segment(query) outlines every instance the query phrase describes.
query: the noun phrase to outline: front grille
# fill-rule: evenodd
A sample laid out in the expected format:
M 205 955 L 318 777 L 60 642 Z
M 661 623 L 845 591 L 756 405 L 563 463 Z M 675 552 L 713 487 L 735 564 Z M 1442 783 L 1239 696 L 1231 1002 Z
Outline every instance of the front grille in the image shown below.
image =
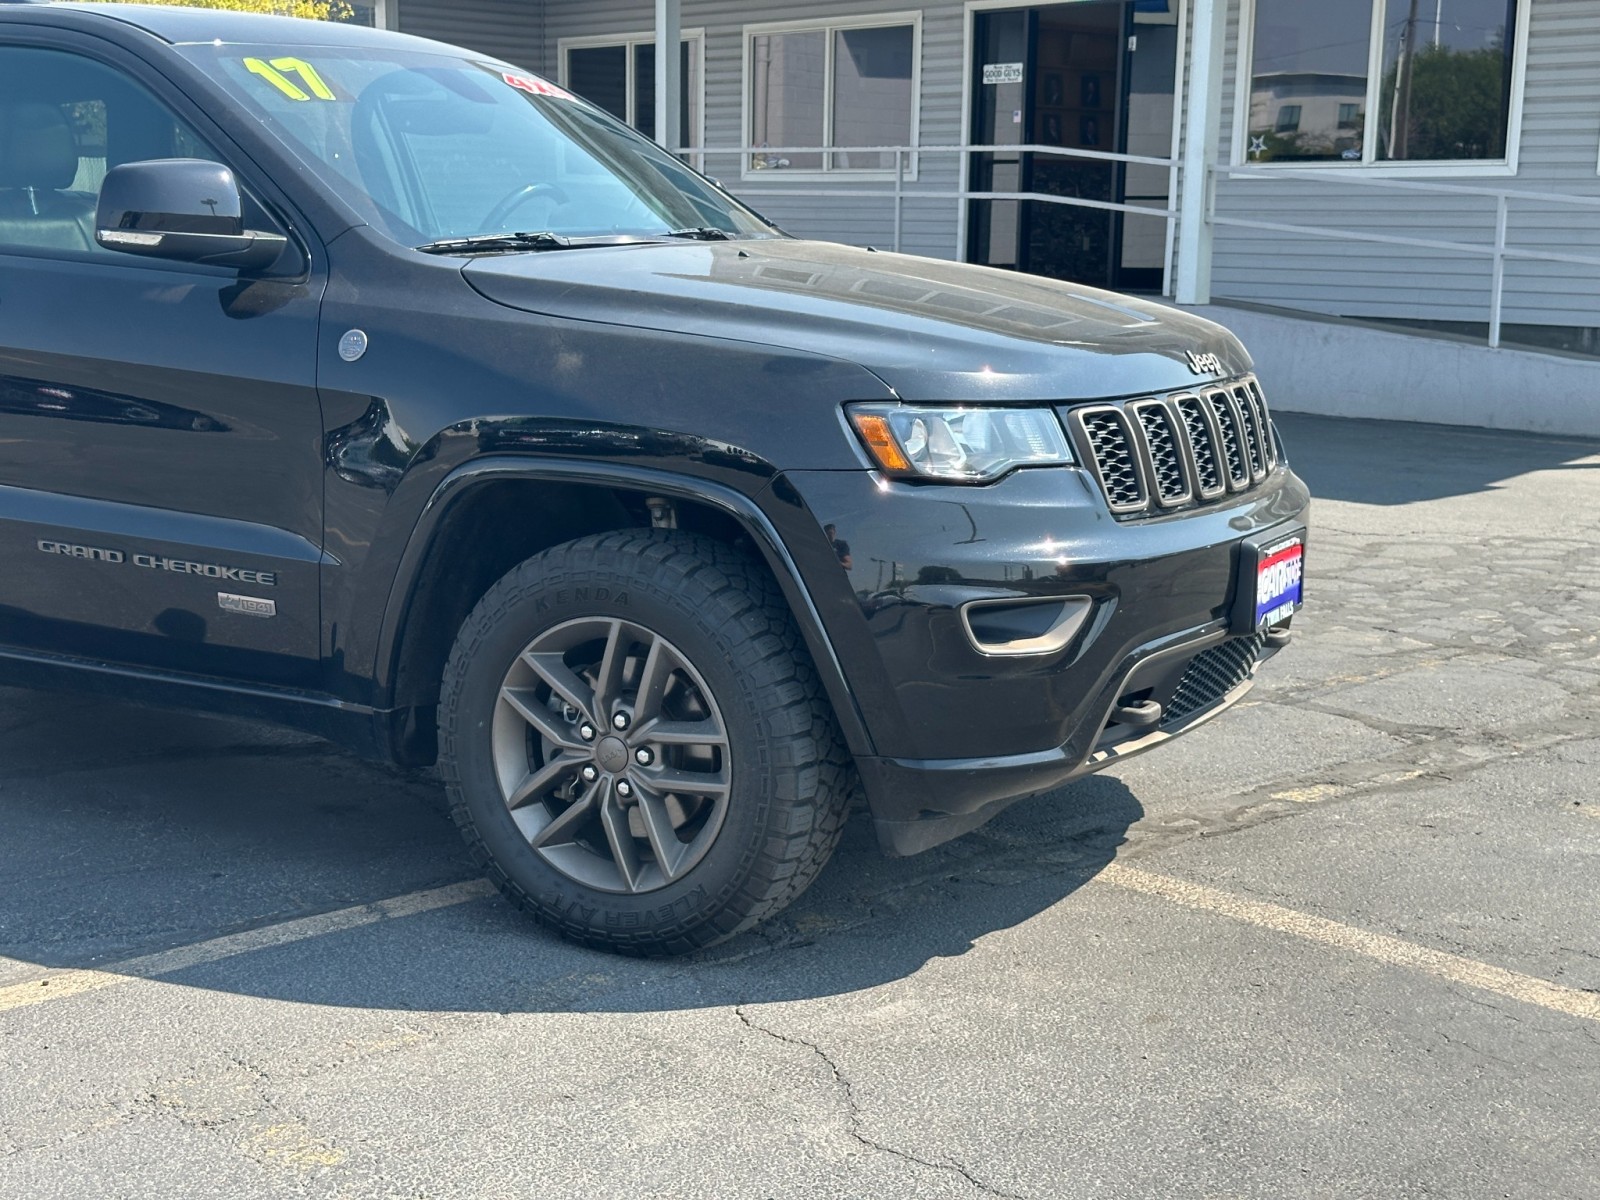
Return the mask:
M 1165 709 L 1162 720 L 1162 726 L 1174 724 L 1218 702 L 1236 687 L 1250 677 L 1266 643 L 1264 633 L 1232 638 L 1202 652 L 1191 661 Z
M 1122 412 L 1114 408 L 1106 408 L 1084 413 L 1080 418 L 1081 428 L 1090 448 L 1098 475 L 1109 504 L 1114 512 L 1133 511 L 1145 508 L 1150 497 L 1143 481 L 1137 446 L 1126 418 Z
M 1261 424 L 1261 419 L 1250 391 L 1246 386 L 1240 386 L 1232 389 L 1232 397 L 1241 415 L 1245 444 L 1252 480 L 1258 481 L 1266 476 L 1268 466 L 1266 439 Z
M 1130 405 L 1144 434 L 1153 471 L 1156 494 L 1163 506 L 1181 504 L 1190 498 L 1191 490 L 1182 456 L 1181 441 L 1182 436 L 1173 413 L 1160 401 Z
M 1227 385 L 1203 387 L 1197 391 L 1068 409 L 1064 412 L 1086 462 L 1094 471 L 1113 514 L 1125 518 L 1146 516 L 1195 504 L 1206 504 L 1261 484 L 1278 464 L 1276 444 L 1261 388 L 1252 376 Z
M 1225 456 L 1218 443 L 1218 436 L 1205 415 L 1204 401 L 1194 395 L 1178 398 L 1176 403 L 1192 447 L 1197 474 L 1198 494 L 1204 499 L 1214 498 L 1226 492 L 1228 480 L 1225 471 Z
M 1211 391 L 1204 398 L 1218 428 L 1220 442 L 1223 454 L 1220 464 L 1227 476 L 1230 490 L 1240 490 L 1249 484 L 1249 471 L 1243 443 L 1240 417 L 1228 395 L 1220 391 Z

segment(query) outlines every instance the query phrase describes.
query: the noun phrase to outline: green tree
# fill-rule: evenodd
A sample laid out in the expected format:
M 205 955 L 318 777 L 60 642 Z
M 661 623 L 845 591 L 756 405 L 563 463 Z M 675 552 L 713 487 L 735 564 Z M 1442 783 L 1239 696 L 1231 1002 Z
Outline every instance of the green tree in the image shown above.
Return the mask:
M 231 11 L 337 21 L 347 20 L 353 15 L 351 5 L 343 0 L 118 0 L 118 2 L 149 4 L 161 4 Z M 91 0 L 91 2 L 109 2 L 109 0 Z
M 1392 155 L 1396 146 L 1403 145 L 1406 160 L 1432 160 L 1497 158 L 1504 155 L 1506 56 L 1500 47 L 1461 52 L 1442 46 L 1425 46 L 1413 57 L 1407 112 L 1394 114 L 1392 106 L 1397 93 L 1399 64 L 1390 68 L 1384 79 L 1379 110 L 1385 152 Z M 1407 125 L 1403 141 L 1391 126 L 1393 120 Z

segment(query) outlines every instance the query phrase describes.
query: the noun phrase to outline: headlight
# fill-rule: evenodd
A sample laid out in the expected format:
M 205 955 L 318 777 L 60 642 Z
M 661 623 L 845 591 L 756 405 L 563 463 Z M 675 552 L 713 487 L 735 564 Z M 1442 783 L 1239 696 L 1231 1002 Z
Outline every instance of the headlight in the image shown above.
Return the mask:
M 1072 463 L 1072 454 L 1059 420 L 1051 409 L 920 406 L 875 403 L 848 406 L 847 415 L 875 462 L 887 472 L 899 476 L 976 483 L 993 481 L 1016 467 Z

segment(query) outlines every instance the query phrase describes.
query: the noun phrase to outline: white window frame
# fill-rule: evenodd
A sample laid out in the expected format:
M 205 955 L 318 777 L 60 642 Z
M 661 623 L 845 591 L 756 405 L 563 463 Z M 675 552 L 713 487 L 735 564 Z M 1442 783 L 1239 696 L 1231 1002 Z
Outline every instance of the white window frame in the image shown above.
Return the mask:
M 380 30 L 398 30 L 398 6 L 395 0 L 359 0 L 359 2 L 373 10 L 373 28 Z
M 571 50 L 624 47 L 626 68 L 625 106 L 630 116 L 637 116 L 637 89 L 635 75 L 635 47 L 646 44 L 655 45 L 656 37 L 653 31 L 614 35 L 591 35 L 563 38 L 558 41 L 558 82 L 563 87 L 570 87 L 569 54 Z M 696 168 L 701 168 L 704 156 L 706 113 L 705 101 L 706 57 L 705 28 L 680 29 L 681 42 L 697 43 L 697 49 L 691 51 L 691 62 L 697 52 L 699 67 L 693 97 L 694 129 L 682 131 L 686 136 L 686 148 L 695 152 L 690 156 Z
M 1374 0 L 1370 31 L 1363 139 L 1363 159 L 1358 162 L 1321 161 L 1253 162 L 1248 156 L 1250 100 L 1254 76 L 1253 47 L 1257 0 L 1240 0 L 1232 138 L 1230 158 L 1232 165 L 1295 171 L 1356 171 L 1372 175 L 1402 178 L 1484 178 L 1516 176 L 1519 162 L 1531 11 L 1536 0 L 1518 0 L 1506 134 L 1506 153 L 1504 159 L 1415 161 L 1397 162 L 1376 160 L 1378 138 L 1372 135 L 1382 112 L 1378 92 L 1382 85 L 1383 19 L 1389 0 Z
M 752 46 L 756 36 L 797 33 L 823 33 L 825 48 L 823 91 L 823 151 L 821 169 L 752 170 L 748 152 L 740 156 L 740 176 L 742 181 L 822 181 L 840 179 L 855 181 L 893 181 L 897 177 L 894 169 L 837 167 L 829 165 L 834 153 L 851 151 L 851 147 L 830 146 L 833 125 L 835 33 L 843 30 L 912 27 L 912 92 L 907 147 L 919 146 L 922 84 L 922 10 L 914 10 L 860 16 L 751 24 L 743 27 L 741 80 L 742 144 L 747 148 L 753 145 Z M 917 153 L 905 154 L 903 170 L 898 177 L 905 182 L 916 182 L 919 166 Z

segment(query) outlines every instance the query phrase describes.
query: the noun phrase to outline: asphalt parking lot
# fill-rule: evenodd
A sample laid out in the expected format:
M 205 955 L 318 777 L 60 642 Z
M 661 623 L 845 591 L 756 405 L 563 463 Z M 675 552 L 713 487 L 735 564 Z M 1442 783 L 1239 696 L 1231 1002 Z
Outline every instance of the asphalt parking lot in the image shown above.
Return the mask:
M 74 697 L 0 691 L 0 1196 L 9 1197 L 1067 1197 L 1596 1197 L 1600 1182 L 1600 445 L 1470 431 L 1284 416 L 1291 459 L 1317 493 L 1308 563 L 1311 606 L 1244 706 L 1160 753 L 1015 808 L 981 831 L 921 858 L 886 861 L 860 818 L 814 891 L 770 927 L 690 961 L 639 963 L 557 944 L 476 883 L 432 783 L 369 766 L 297 734 Z

